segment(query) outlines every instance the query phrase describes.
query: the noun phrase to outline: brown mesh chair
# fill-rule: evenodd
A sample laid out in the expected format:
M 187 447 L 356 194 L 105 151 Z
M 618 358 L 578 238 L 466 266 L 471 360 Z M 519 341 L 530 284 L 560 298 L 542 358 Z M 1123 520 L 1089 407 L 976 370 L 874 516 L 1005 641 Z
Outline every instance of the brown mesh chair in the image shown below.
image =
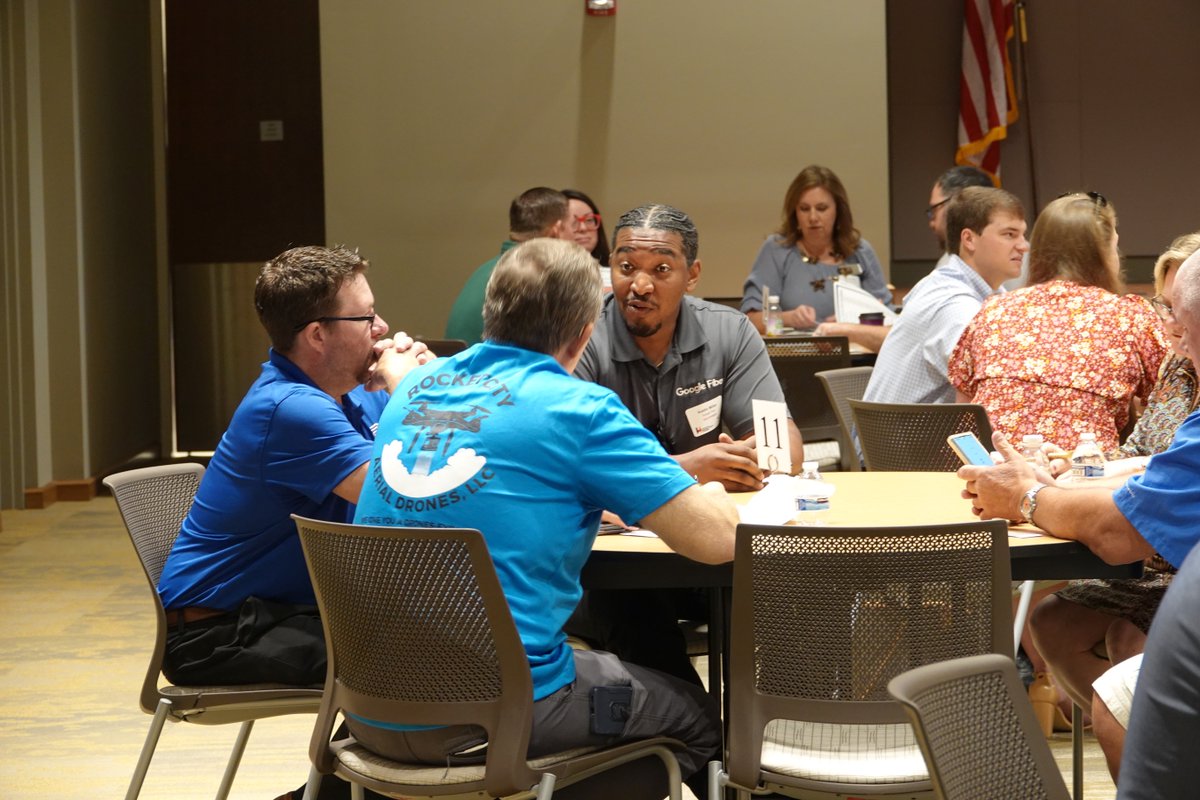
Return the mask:
M 616 766 L 650 756 L 660 757 L 666 765 L 672 800 L 681 798 L 680 772 L 673 750 L 684 748 L 681 742 L 661 736 L 606 748 L 584 748 L 526 760 L 532 720 L 532 681 L 527 659 L 481 533 L 475 530 L 391 528 L 330 523 L 295 517 L 318 601 L 329 651 L 325 698 L 311 739 L 310 754 L 318 773 L 334 773 L 355 785 L 391 795 L 549 798 L 556 784 L 568 785 Z M 422 725 L 474 724 L 486 729 L 489 741 L 483 765 L 455 766 L 401 763 L 376 755 L 351 738 L 329 741 L 338 712 L 386 722 Z
M 852 414 L 848 401 L 862 399 L 873 370 L 873 366 L 859 366 L 817 372 L 815 376 L 823 387 L 838 420 L 840 431 L 839 444 L 841 456 L 841 470 L 846 471 L 861 471 L 862 466 L 854 445 L 855 439 Z
M 469 345 L 465 340 L 457 339 L 434 339 L 421 337 L 418 340 L 424 343 L 433 352 L 440 357 L 452 356 L 466 349 Z
M 112 492 L 150 587 L 156 610 L 156 639 L 140 695 L 141 709 L 154 715 L 125 798 L 131 800 L 139 795 L 165 721 L 209 725 L 241 723 L 217 796 L 218 800 L 228 796 L 255 719 L 297 713 L 315 713 L 319 707 L 321 689 L 259 684 L 240 686 L 159 686 L 167 629 L 165 613 L 156 587 L 166 560 L 198 488 L 205 467 L 199 464 L 185 463 L 124 471 L 104 478 L 103 482 Z
M 781 385 L 791 417 L 799 429 L 806 445 L 823 441 L 839 441 L 841 432 L 837 415 L 815 374 L 824 370 L 847 368 L 852 365 L 847 337 L 812 337 L 778 339 L 767 337 L 764 341 L 772 365 Z M 817 459 L 822 469 L 833 469 L 841 464 L 841 451 Z
M 1012 659 L 993 654 L 970 657 L 918 667 L 893 678 L 888 687 L 891 695 L 903 705 L 913 725 L 939 798 L 946 800 L 979 800 L 983 798 L 1044 798 L 1048 800 L 1069 800 L 1070 795 L 1036 720 Z
M 855 427 L 867 470 L 874 471 L 955 471 L 963 464 L 946 442 L 948 435 L 969 431 L 975 433 L 986 448 L 991 449 L 992 428 L 985 409 L 978 404 L 901 404 L 879 403 L 850 399 L 848 403 L 853 413 Z
M 920 664 L 995 651 L 1011 657 L 1007 525 L 1001 520 L 943 525 L 873 528 L 739 525 L 734 568 L 726 772 L 718 762 L 710 762 L 710 800 L 717 800 L 724 784 L 744 791 L 769 791 L 795 797 L 834 796 L 931 796 L 932 786 L 913 731 L 902 710 L 886 693 L 890 678 Z

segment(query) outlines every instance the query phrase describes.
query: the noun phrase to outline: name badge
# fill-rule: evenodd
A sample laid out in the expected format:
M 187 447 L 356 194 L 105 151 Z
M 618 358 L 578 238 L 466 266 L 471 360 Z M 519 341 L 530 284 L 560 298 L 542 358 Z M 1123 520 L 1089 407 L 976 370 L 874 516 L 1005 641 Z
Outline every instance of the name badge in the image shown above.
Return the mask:
M 705 402 L 687 409 L 685 413 L 690 429 L 695 437 L 700 437 L 714 430 L 720 425 L 722 402 L 722 396 L 717 396 Z

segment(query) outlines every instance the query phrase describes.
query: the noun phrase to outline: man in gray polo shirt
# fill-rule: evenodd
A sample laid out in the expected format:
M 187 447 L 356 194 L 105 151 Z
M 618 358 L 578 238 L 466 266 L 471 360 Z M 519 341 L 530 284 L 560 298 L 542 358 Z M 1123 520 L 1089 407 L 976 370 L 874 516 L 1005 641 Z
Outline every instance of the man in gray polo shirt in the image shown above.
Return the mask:
M 611 265 L 613 291 L 605 302 L 593 336 L 573 374 L 614 390 L 637 419 L 658 438 L 668 453 L 701 482 L 720 481 L 729 491 L 759 490 L 764 476 L 754 450 L 752 399 L 785 401 L 762 340 L 745 315 L 733 309 L 687 296 L 699 281 L 698 234 L 693 221 L 682 211 L 665 205 L 645 205 L 624 213 L 615 226 Z M 699 683 L 676 621 L 704 616 L 685 593 L 664 590 L 588 592 L 568 631 L 586 637 L 629 661 Z M 789 437 L 793 463 L 799 468 L 803 452 L 800 432 L 789 419 Z
M 625 213 L 616 224 L 611 264 L 613 291 L 604 304 L 595 332 L 574 375 L 613 389 L 643 425 L 654 433 L 667 451 L 701 482 L 716 480 L 735 492 L 762 488 L 762 475 L 753 446 L 752 398 L 784 402 L 784 396 L 760 337 L 743 313 L 686 295 L 699 281 L 698 235 L 693 221 L 680 210 L 665 205 L 645 205 Z M 803 454 L 800 431 L 789 421 L 790 444 L 793 462 L 798 466 Z

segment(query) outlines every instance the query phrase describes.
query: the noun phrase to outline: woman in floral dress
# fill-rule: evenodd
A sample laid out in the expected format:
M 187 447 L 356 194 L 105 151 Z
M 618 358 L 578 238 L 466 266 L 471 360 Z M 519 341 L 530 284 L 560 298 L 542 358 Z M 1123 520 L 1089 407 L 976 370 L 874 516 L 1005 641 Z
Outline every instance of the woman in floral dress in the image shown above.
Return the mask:
M 1029 287 L 991 297 L 964 331 L 950 359 L 948 373 L 961 401 L 979 403 L 987 409 L 993 428 L 1018 441 L 1025 434 L 1041 434 L 1045 440 L 1072 449 L 1083 432 L 1093 431 L 1102 450 L 1111 451 L 1119 445 L 1119 434 L 1130 419 L 1132 399 L 1147 399 L 1168 346 L 1158 317 L 1145 298 L 1123 294 L 1115 210 L 1101 195 L 1076 193 L 1054 200 L 1039 215 L 1031 236 Z

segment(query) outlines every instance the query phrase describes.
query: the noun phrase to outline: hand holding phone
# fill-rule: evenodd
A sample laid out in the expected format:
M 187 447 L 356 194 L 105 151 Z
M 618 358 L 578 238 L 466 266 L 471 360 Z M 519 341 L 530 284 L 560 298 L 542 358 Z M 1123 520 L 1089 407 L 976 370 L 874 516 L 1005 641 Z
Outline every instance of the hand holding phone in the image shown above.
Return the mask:
M 994 463 L 989 452 L 982 444 L 973 432 L 963 432 L 948 436 L 947 441 L 952 450 L 956 453 L 965 465 L 986 466 L 992 466 Z

